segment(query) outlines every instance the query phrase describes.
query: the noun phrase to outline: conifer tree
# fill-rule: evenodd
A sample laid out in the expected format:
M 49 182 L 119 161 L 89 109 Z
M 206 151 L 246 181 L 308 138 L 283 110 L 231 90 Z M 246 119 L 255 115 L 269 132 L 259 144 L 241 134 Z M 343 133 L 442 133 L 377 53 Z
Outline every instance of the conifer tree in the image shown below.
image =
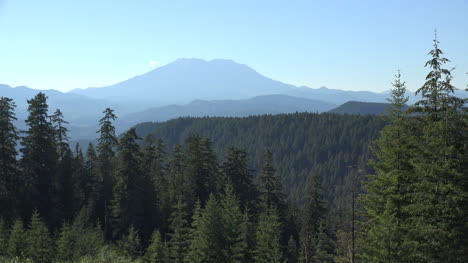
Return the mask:
M 283 263 L 284 258 L 283 251 L 280 241 L 281 237 L 281 231 L 282 227 L 278 215 L 278 213 L 275 208 L 270 208 L 260 214 L 259 222 L 257 227 L 256 236 L 256 246 L 254 252 L 254 256 L 255 262 L 260 263 Z
M 55 109 L 57 110 L 50 116 L 50 120 L 54 129 L 55 133 L 54 134 L 54 138 L 57 149 L 58 154 L 60 159 L 62 159 L 69 149 L 69 147 L 68 142 L 69 138 L 67 134 L 69 130 L 64 126 L 69 123 L 68 122 L 64 120 L 63 114 L 59 109 Z
M 184 153 L 180 145 L 176 145 L 172 153 L 172 157 L 169 163 L 169 173 L 168 177 L 169 185 L 169 198 L 171 202 L 175 203 L 179 201 L 179 199 L 188 207 L 192 207 L 197 199 L 195 191 L 195 182 L 193 176 L 189 175 L 192 174 L 187 172 L 187 166 Z
M 328 263 L 332 263 L 335 262 L 334 257 L 335 244 L 334 244 L 332 240 L 331 235 L 328 230 L 325 222 L 322 222 L 320 225 L 318 234 L 317 239 L 316 247 L 314 249 L 315 252 L 312 258 L 312 262 Z
M 167 248 L 165 242 L 162 240 L 160 232 L 156 229 L 153 234 L 149 245 L 144 256 L 144 262 L 149 263 L 169 263 L 168 254 Z
M 51 124 L 48 120 L 48 111 L 47 98 L 44 93 L 38 93 L 34 98 L 28 101 L 28 117 L 25 121 L 27 126 L 27 130 L 22 132 L 25 134 L 21 139 L 22 148 L 20 150 L 22 154 L 20 164 L 22 175 L 21 182 L 24 186 L 22 191 L 23 211 L 25 217 L 31 216 L 33 209 L 37 208 L 39 213 L 44 216 L 49 224 L 52 224 L 52 207 L 54 196 L 54 180 L 58 158 L 55 143 L 55 133 Z
M 227 153 L 226 161 L 223 163 L 222 168 L 224 176 L 228 182 L 228 183 L 232 184 L 233 189 L 236 195 L 238 196 L 241 208 L 245 208 L 249 205 L 252 206 L 252 201 L 256 200 L 255 186 L 253 182 L 253 174 L 251 169 L 249 169 L 249 160 L 247 152 L 243 148 L 238 149 L 233 147 L 229 147 Z
M 102 175 L 99 171 L 98 158 L 92 143 L 90 143 L 86 152 L 85 160 L 84 165 L 85 170 L 88 180 L 85 181 L 89 184 L 89 196 L 86 201 L 86 205 L 90 215 L 90 219 L 94 222 L 99 219 L 101 219 L 100 215 L 103 211 L 96 211 L 100 208 L 103 208 L 100 205 L 100 200 L 102 200 L 102 193 L 104 188 Z
M 141 242 L 138 231 L 132 226 L 128 229 L 128 234 L 117 241 L 117 245 L 118 247 L 124 255 L 131 258 L 131 259 L 135 259 L 139 257 L 141 254 Z
M 8 233 L 7 228 L 3 219 L 3 218 L 0 217 L 0 257 L 2 256 L 6 256 L 7 254 L 8 237 Z
M 54 250 L 53 251 L 54 246 L 47 227 L 44 223 L 40 217 L 38 212 L 34 210 L 26 235 L 26 257 L 31 258 L 34 262 L 41 263 L 47 263 L 51 260 Z
M 0 97 L 0 207 L 2 207 L 2 211 L 0 213 L 0 217 L 4 217 L 6 219 L 11 219 L 15 216 L 17 207 L 16 201 L 18 197 L 19 184 L 17 180 L 17 160 L 16 141 L 18 138 L 18 133 L 14 124 L 17 119 L 14 112 L 16 106 L 12 99 L 4 97 Z
M 387 120 L 389 124 L 381 131 L 380 137 L 375 143 L 374 149 L 377 159 L 372 162 L 377 174 L 368 176 L 369 179 L 365 186 L 367 191 L 363 196 L 363 203 L 369 218 L 365 225 L 366 230 L 364 258 L 371 261 L 379 260 L 383 262 L 389 262 L 414 261 L 411 256 L 415 254 L 414 248 L 405 236 L 408 230 L 408 219 L 410 215 L 404 210 L 410 201 L 408 190 L 412 183 L 413 168 L 411 164 L 411 157 L 412 153 L 410 149 L 415 148 L 411 120 L 406 116 L 405 109 L 407 101 L 405 83 L 401 79 L 401 75 L 398 71 L 388 100 L 392 105 L 387 109 L 388 113 Z
M 290 235 L 287 246 L 287 262 L 290 263 L 297 263 L 299 259 L 299 255 L 297 246 L 296 241 L 292 235 Z
M 317 176 L 312 176 L 309 183 L 310 185 L 308 194 L 301 218 L 301 227 L 300 234 L 301 252 L 304 258 L 304 263 L 315 262 L 312 258 L 316 253 L 315 249 L 316 249 L 318 241 L 319 229 L 322 223 L 325 216 L 326 211 L 324 205 L 323 197 L 321 191 L 320 182 L 320 178 Z
M 199 198 L 203 205 L 205 203 L 211 193 L 215 192 L 217 183 L 218 167 L 216 156 L 211 147 L 211 142 L 208 140 L 202 140 L 202 138 L 198 136 L 191 136 L 186 139 L 185 144 L 184 158 L 186 166 L 184 173 L 186 177 L 189 177 L 194 183 L 195 198 Z
M 65 262 L 73 260 L 74 258 L 75 253 L 74 252 L 76 239 L 77 239 L 76 233 L 73 232 L 70 225 L 68 223 L 64 223 L 60 231 L 58 238 L 56 242 L 56 246 L 55 257 L 57 261 L 61 262 Z
M 221 201 L 223 228 L 223 233 L 225 241 L 225 248 L 226 262 L 245 262 L 247 257 L 248 251 L 247 236 L 243 232 L 244 224 L 248 223 L 244 221 L 244 215 L 242 214 L 238 200 L 234 193 L 233 187 L 229 184 L 225 187 L 225 192 Z
M 177 202 L 171 215 L 170 224 L 170 231 L 169 235 L 170 239 L 168 244 L 169 246 L 169 255 L 170 261 L 176 263 L 180 263 L 184 262 L 184 257 L 188 249 L 190 237 L 189 228 L 187 208 L 186 204 L 182 200 L 181 198 L 178 198 Z
M 23 223 L 21 219 L 16 219 L 10 231 L 6 252 L 7 255 L 12 258 L 14 257 L 18 257 L 22 258 L 24 255 L 26 247 L 25 245 L 26 235 L 24 228 Z
M 194 230 L 192 233 L 191 243 L 186 262 L 227 262 L 227 260 L 224 249 L 225 243 L 223 232 L 223 224 L 221 214 L 221 209 L 218 202 L 212 193 L 200 215 L 195 210 L 193 223 Z
M 109 237 L 111 233 L 110 232 L 109 221 L 111 200 L 113 199 L 113 192 L 112 192 L 114 183 L 113 172 L 113 165 L 112 161 L 115 155 L 114 149 L 118 144 L 118 140 L 115 134 L 115 128 L 113 124 L 117 117 L 112 109 L 107 108 L 103 111 L 104 115 L 99 121 L 100 129 L 96 132 L 99 133 L 97 151 L 98 155 L 97 170 L 102 181 L 102 188 L 100 198 L 96 210 L 99 214 L 98 217 L 104 224 L 104 231 L 106 236 Z
M 271 151 L 267 150 L 264 155 L 263 165 L 261 169 L 260 174 L 257 179 L 258 189 L 259 189 L 260 199 L 263 204 L 265 208 L 273 207 L 277 209 L 280 217 L 284 216 L 285 208 L 285 196 L 283 192 L 282 187 L 281 178 L 275 174 L 276 170 L 273 166 L 272 159 L 272 155 Z
M 466 224 L 468 196 L 466 174 L 468 163 L 466 144 L 466 132 L 467 127 L 466 114 L 462 114 L 463 106 L 463 100 L 454 95 L 455 88 L 451 83 L 452 78 L 451 70 L 442 68 L 449 60 L 442 57 L 443 52 L 439 49 L 437 37 L 434 41 L 434 48 L 430 51 L 431 59 L 425 64 L 431 69 L 426 78 L 426 83 L 416 92 L 422 95 L 422 100 L 417 103 L 414 110 L 423 114 L 419 119 L 420 134 L 417 138 L 418 149 L 414 153 L 412 163 L 414 167 L 415 181 L 411 186 L 411 202 L 407 209 L 411 214 L 411 236 L 415 238 L 410 241 L 418 243 L 417 256 L 420 261 L 442 261 L 459 262 L 468 261 L 468 250 L 465 244 L 468 239 L 468 225 Z
M 114 236 L 119 237 L 131 224 L 140 230 L 144 224 L 144 217 L 149 211 L 145 210 L 145 202 L 146 202 L 143 190 L 147 184 L 144 180 L 143 173 L 140 168 L 141 166 L 141 154 L 137 140 L 139 139 L 134 128 L 132 128 L 124 134 L 120 142 L 120 150 L 118 155 L 118 159 L 115 177 L 116 181 L 115 186 L 113 191 L 114 195 L 112 202 L 112 216 Z

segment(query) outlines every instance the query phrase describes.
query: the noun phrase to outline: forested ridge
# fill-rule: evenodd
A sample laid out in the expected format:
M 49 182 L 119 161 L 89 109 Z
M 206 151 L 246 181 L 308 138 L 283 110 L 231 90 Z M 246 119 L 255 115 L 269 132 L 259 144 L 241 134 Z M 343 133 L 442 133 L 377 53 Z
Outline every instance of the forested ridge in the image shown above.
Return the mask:
M 144 123 L 135 127 L 138 135 L 145 136 L 150 135 L 163 140 L 170 149 L 176 145 L 184 143 L 185 138 L 192 136 L 199 136 L 209 139 L 212 143 L 212 148 L 221 160 L 225 158 L 229 147 L 243 148 L 248 153 L 250 161 L 250 168 L 258 171 L 261 167 L 264 151 L 270 149 L 273 153 L 273 159 L 278 175 L 282 180 L 285 192 L 295 204 L 302 205 L 307 189 L 307 179 L 316 174 L 322 178 L 325 195 L 329 201 L 334 195 L 335 187 L 344 183 L 344 178 L 350 171 L 350 166 L 358 166 L 364 171 L 371 172 L 368 161 L 372 155 L 369 145 L 378 135 L 385 122 L 377 116 L 346 116 L 335 114 L 296 113 L 294 114 L 266 115 L 241 118 L 208 117 L 200 118 L 181 118 L 162 123 Z
M 104 109 L 96 145 L 88 145 L 84 152 L 79 145 L 70 146 L 67 134 L 67 121 L 59 109 L 50 116 L 46 96 L 41 92 L 28 101 L 27 130 L 19 132 L 15 127 L 15 104 L 10 98 L 0 98 L 0 262 L 349 262 L 468 262 L 468 155 L 468 124 L 466 100 L 455 97 L 451 71 L 444 67 L 447 62 L 435 41 L 426 66 L 430 69 L 425 83 L 417 92 L 423 99 L 407 108 L 406 86 L 398 72 L 389 99 L 391 104 L 385 117 L 303 113 L 230 118 L 183 118 L 156 125 L 142 124 L 117 137 L 113 124 L 117 117 L 112 109 Z

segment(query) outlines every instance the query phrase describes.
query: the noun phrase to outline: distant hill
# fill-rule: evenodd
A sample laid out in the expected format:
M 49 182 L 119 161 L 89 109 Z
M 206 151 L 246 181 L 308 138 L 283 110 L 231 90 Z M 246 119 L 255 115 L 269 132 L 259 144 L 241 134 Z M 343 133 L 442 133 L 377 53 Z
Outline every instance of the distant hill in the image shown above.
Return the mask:
M 231 60 L 219 59 L 208 61 L 197 59 L 178 59 L 176 61 L 141 75 L 110 86 L 99 88 L 76 89 L 69 92 L 84 95 L 95 98 L 100 98 L 133 105 L 137 107 L 145 106 L 149 107 L 162 106 L 172 104 L 185 104 L 195 100 L 234 100 L 247 99 L 257 96 L 276 94 L 280 94 L 323 101 L 334 104 L 341 104 L 350 100 L 384 102 L 387 95 L 382 93 L 377 93 L 362 91 L 347 91 L 324 88 L 316 89 L 305 87 L 298 87 L 265 77 L 246 65 L 240 64 Z
M 347 114 L 354 114 L 365 115 L 369 114 L 374 115 L 386 114 L 386 108 L 390 106 L 390 104 L 388 103 L 380 103 L 366 102 L 350 101 L 341 105 L 336 108 L 329 111 L 330 113 Z
M 284 113 L 305 112 L 325 112 L 337 106 L 336 105 L 317 100 L 299 98 L 285 95 L 266 95 L 244 100 L 217 100 L 211 101 L 201 100 L 197 100 L 185 105 L 173 105 L 153 108 L 124 116 L 118 119 L 117 126 L 122 127 L 128 127 L 143 122 L 157 122 L 164 121 L 180 117 L 196 117 L 213 116 L 236 117 L 241 117 L 253 115 L 274 114 Z

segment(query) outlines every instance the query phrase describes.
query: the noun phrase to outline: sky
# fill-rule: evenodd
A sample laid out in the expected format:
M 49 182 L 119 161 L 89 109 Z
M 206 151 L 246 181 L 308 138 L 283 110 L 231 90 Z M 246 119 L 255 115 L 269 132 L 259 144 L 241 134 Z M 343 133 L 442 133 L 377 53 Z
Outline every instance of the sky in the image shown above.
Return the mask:
M 451 61 L 447 67 L 454 67 L 454 85 L 463 89 L 468 81 L 468 0 L 433 1 L 429 0 L 307 0 L 303 1 L 289 0 L 131 0 L 0 0 L 0 83 L 15 86 L 23 85 L 37 89 L 55 89 L 63 91 L 79 88 L 108 86 L 155 69 L 179 58 L 228 59 L 250 66 L 261 74 L 286 83 L 314 88 L 323 87 L 347 90 L 366 90 L 378 92 L 390 89 L 395 73 L 400 70 L 409 90 L 415 90 L 421 86 L 428 71 L 424 66 L 429 57 L 427 53 L 432 47 L 435 29 L 437 30 L 441 48 Z

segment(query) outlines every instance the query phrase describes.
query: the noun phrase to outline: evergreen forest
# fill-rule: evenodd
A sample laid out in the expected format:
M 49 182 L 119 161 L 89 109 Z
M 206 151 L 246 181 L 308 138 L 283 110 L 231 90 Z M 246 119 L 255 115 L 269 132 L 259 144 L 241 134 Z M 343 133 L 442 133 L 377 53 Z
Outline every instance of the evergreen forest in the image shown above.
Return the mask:
M 217 117 L 181 118 L 162 123 L 142 123 L 118 136 L 114 126 L 117 115 L 109 107 L 102 112 L 96 144 L 71 145 L 68 135 L 66 116 L 58 109 L 49 109 L 47 97 L 41 92 L 28 101 L 28 115 L 24 132 L 16 129 L 15 101 L 6 97 L 0 97 L 0 262 L 69 263 L 127 263 L 250 262 L 254 263 L 387 262 L 468 262 L 468 117 L 467 100 L 455 96 L 451 70 L 436 38 L 425 67 L 428 71 L 424 85 L 417 90 L 420 101 L 408 106 L 406 85 L 400 71 L 396 74 L 390 94 L 386 115 L 344 115 L 333 113 L 300 113 L 229 118 Z

